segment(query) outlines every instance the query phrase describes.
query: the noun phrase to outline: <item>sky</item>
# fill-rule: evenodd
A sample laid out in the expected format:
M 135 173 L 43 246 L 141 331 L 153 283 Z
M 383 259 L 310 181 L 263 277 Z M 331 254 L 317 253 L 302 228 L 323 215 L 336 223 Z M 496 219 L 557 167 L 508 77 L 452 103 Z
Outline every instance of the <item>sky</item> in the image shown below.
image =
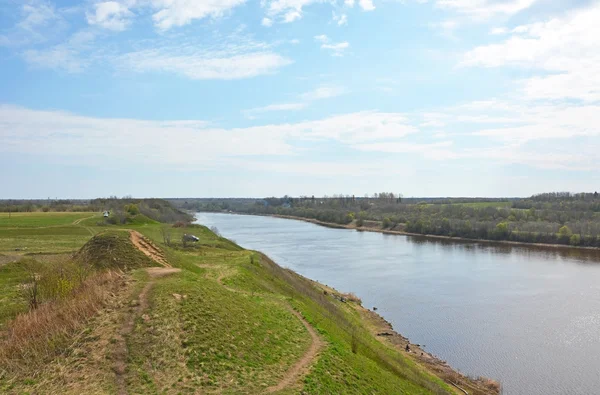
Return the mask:
M 353 194 L 360 196 L 385 191 L 411 196 L 523 196 L 552 191 L 595 191 L 600 187 L 600 1 L 571 0 L 261 0 L 0 0 L 0 198 L 86 198 L 130 195 L 140 197 L 245 197 Z

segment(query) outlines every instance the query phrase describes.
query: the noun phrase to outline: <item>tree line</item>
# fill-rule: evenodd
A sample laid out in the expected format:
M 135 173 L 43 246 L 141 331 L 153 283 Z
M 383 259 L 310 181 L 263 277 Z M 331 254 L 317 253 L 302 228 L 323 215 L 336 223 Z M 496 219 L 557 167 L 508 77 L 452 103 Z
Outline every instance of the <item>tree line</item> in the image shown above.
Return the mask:
M 403 198 L 401 194 L 389 193 L 380 193 L 359 197 L 351 195 L 284 197 L 272 197 L 261 199 L 188 199 L 177 204 L 191 210 L 220 212 L 225 211 L 265 215 L 287 215 L 346 225 L 351 223 L 357 226 L 375 226 L 385 229 L 427 235 L 436 235 L 474 239 L 511 241 L 531 243 L 559 244 L 577 246 L 600 247 L 600 197 L 597 192 L 575 194 L 564 192 L 552 192 L 521 199 L 436 198 L 432 199 Z

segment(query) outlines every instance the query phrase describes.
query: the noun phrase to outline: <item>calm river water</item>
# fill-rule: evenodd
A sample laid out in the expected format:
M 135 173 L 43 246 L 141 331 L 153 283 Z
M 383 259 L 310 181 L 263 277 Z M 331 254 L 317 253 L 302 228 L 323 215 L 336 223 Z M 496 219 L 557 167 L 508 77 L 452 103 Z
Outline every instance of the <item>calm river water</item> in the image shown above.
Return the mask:
M 353 292 L 362 298 L 364 307 L 378 307 L 378 311 L 401 333 L 461 371 L 470 375 L 482 375 L 500 380 L 506 394 L 600 394 L 600 255 L 590 252 L 454 242 L 340 229 L 331 229 L 300 221 L 256 216 L 198 213 L 196 222 L 209 226 L 216 226 L 224 236 L 247 248 L 262 251 L 282 266 L 290 268 L 303 275 L 334 287 L 340 291 Z

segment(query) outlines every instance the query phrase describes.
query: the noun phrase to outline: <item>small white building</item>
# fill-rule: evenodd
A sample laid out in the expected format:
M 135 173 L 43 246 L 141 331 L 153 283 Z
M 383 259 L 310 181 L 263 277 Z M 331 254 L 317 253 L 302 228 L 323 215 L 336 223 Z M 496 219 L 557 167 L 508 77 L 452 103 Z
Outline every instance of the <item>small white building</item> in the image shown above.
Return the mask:
M 103 213 L 103 217 L 106 218 L 108 218 L 110 214 L 110 212 L 108 211 L 104 211 Z

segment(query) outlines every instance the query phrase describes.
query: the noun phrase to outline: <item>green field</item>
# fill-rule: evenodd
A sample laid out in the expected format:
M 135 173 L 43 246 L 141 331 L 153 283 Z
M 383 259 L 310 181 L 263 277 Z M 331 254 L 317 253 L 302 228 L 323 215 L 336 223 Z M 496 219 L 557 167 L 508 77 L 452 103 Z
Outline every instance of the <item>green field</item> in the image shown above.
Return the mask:
M 99 213 L 84 212 L 78 213 L 46 212 L 40 212 L 20 213 L 0 213 L 0 228 L 15 227 L 21 228 L 26 227 L 45 227 L 54 226 L 71 225 L 79 220 L 95 216 L 100 217 Z
M 11 226 L 0 227 L 0 248 L 7 251 L 17 245 L 42 255 L 32 255 L 38 268 L 65 270 L 65 259 L 102 268 L 138 267 L 142 265 L 156 266 L 130 243 L 127 229 L 137 230 L 158 246 L 168 263 L 182 271 L 155 278 L 144 269 L 119 272 L 117 283 L 105 285 L 106 299 L 92 317 L 73 322 L 71 327 L 49 335 L 47 344 L 32 340 L 42 352 L 43 357 L 21 359 L 14 355 L 5 361 L 6 366 L 19 366 L 0 375 L 0 393 L 117 393 L 125 389 L 130 393 L 262 393 L 277 389 L 279 393 L 387 393 L 430 394 L 455 393 L 454 389 L 409 357 L 376 339 L 368 330 L 353 303 L 343 303 L 327 295 L 310 281 L 281 268 L 259 253 L 245 250 L 199 225 L 181 228 L 155 223 L 126 226 L 97 226 L 98 218 L 72 223 L 91 214 L 45 214 L 35 213 L 11 218 Z M 3 328 L 10 328 L 13 317 L 29 309 L 23 290 L 31 272 L 29 264 L 21 261 L 0 265 L 0 341 Z M 316 344 L 320 347 L 297 376 L 290 376 L 299 362 Z M 180 237 L 191 232 L 200 238 L 200 242 L 184 248 Z M 103 232 L 76 255 L 56 253 L 79 249 L 95 234 Z M 115 360 L 126 366 L 122 374 L 115 374 Z M 163 235 L 166 231 L 171 237 L 171 246 L 164 245 Z M 316 342 L 305 326 L 309 325 L 316 330 Z M 126 344 L 125 355 L 118 354 L 118 346 Z M 52 301 L 60 311 L 65 302 Z M 292 309 L 300 313 L 305 323 L 295 316 Z

